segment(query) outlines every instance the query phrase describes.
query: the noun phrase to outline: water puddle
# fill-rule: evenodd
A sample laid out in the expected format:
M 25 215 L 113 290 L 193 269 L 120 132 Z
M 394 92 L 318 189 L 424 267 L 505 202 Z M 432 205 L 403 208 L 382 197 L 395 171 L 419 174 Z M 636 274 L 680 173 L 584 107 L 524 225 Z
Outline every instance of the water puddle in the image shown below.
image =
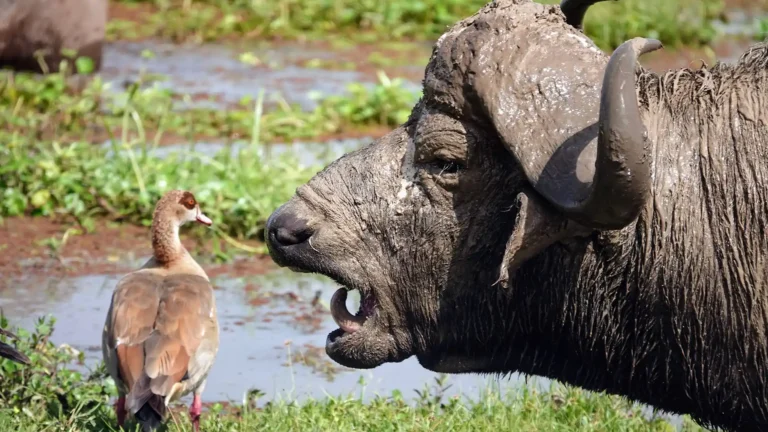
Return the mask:
M 180 107 L 193 107 L 223 108 L 237 104 L 245 97 L 255 98 L 260 89 L 264 89 L 266 102 L 280 98 L 291 104 L 298 104 L 305 110 L 310 110 L 317 105 L 311 94 L 327 95 L 345 94 L 348 84 L 360 82 L 370 86 L 374 85 L 371 74 L 355 70 L 341 70 L 318 67 L 303 67 L 309 60 L 318 59 L 322 64 L 333 65 L 338 59 L 338 54 L 333 51 L 307 48 L 297 45 L 282 45 L 274 48 L 260 47 L 247 49 L 219 44 L 191 45 L 176 45 L 168 42 L 152 41 L 131 42 L 120 41 L 107 44 L 104 49 L 103 68 L 100 75 L 117 90 L 136 80 L 141 75 L 159 78 L 151 84 L 180 94 L 189 95 L 191 99 L 181 102 Z M 259 59 L 260 65 L 254 65 L 242 57 L 243 51 Z M 405 87 L 418 92 L 421 86 L 416 82 L 406 80 Z
M 265 103 L 273 104 L 280 100 L 298 105 L 304 110 L 310 110 L 317 106 L 317 97 L 347 93 L 347 86 L 353 82 L 373 87 L 376 79 L 370 68 L 377 69 L 366 59 L 376 54 L 386 60 L 386 54 L 362 52 L 354 59 L 354 48 L 337 50 L 293 44 L 247 47 L 220 44 L 182 45 L 150 40 L 138 42 L 120 41 L 106 44 L 103 69 L 99 75 L 117 91 L 142 76 L 151 78 L 143 86 L 156 86 L 184 96 L 176 105 L 181 109 L 193 107 L 223 109 L 233 106 L 245 98 L 255 98 L 260 90 L 265 90 Z M 716 26 L 722 37 L 715 42 L 710 51 L 699 49 L 665 50 L 645 56 L 641 62 L 660 72 L 671 68 L 698 67 L 702 59 L 712 64 L 713 56 L 720 61 L 732 63 L 752 44 L 754 35 L 760 31 L 759 23 L 767 14 L 740 9 L 728 9 L 725 20 L 716 22 Z M 393 67 L 380 67 L 390 72 L 390 77 L 405 77 L 404 86 L 415 93 L 421 91 L 420 79 L 426 64 L 426 60 Z M 357 63 L 355 68 L 335 68 L 351 61 Z M 414 52 L 426 51 L 420 45 Z M 258 59 L 255 65 L 249 58 Z
M 299 141 L 288 143 L 276 143 L 258 146 L 258 154 L 266 160 L 273 158 L 289 157 L 298 164 L 297 168 L 308 167 L 324 166 L 337 159 L 345 154 L 359 149 L 373 142 L 374 137 L 363 137 L 361 138 L 338 139 L 320 142 L 303 142 Z M 239 152 L 251 145 L 247 142 L 238 141 L 230 144 L 226 144 L 219 142 L 201 142 L 174 144 L 161 146 L 148 150 L 147 154 L 153 157 L 164 158 L 174 154 L 195 154 L 212 157 L 228 148 L 231 155 L 235 156 Z M 102 144 L 111 153 L 112 149 L 110 141 Z
M 328 394 L 337 396 L 359 394 L 361 377 L 365 382 L 365 397 L 370 398 L 376 394 L 388 395 L 398 388 L 406 395 L 433 383 L 439 375 L 425 370 L 413 359 L 397 364 L 390 364 L 368 371 L 346 369 L 333 362 L 326 356 L 323 346 L 327 333 L 336 328 L 328 310 L 328 302 L 337 286 L 327 278 L 315 275 L 298 274 L 282 269 L 265 275 L 234 278 L 224 276 L 213 278 L 221 329 L 221 347 L 206 389 L 206 401 L 241 401 L 247 390 L 260 389 L 268 399 L 287 397 L 301 399 L 307 397 L 321 398 Z M 36 277 L 16 281 L 5 290 L 0 305 L 12 324 L 32 328 L 39 316 L 50 314 L 57 318 L 53 340 L 57 344 L 65 343 L 85 353 L 86 367 L 92 367 L 101 360 L 101 331 L 112 292 L 121 275 L 88 275 L 80 277 L 42 280 Z M 449 377 L 451 388 L 446 395 L 465 394 L 476 397 L 491 384 L 517 384 L 520 377 L 496 379 L 472 375 Z M 359 296 L 353 291 L 348 301 L 350 310 L 358 309 Z M 538 385 L 548 389 L 548 381 L 542 380 Z
M 283 157 L 289 157 L 291 161 L 295 161 L 297 169 L 316 167 L 324 167 L 345 154 L 359 149 L 373 142 L 375 138 L 356 138 L 332 140 L 321 142 L 306 142 L 278 143 L 258 146 L 258 154 L 266 160 L 278 160 Z M 161 146 L 147 151 L 148 156 L 163 158 L 176 154 L 197 155 L 212 157 L 228 148 L 233 156 L 250 145 L 245 142 L 238 142 L 227 144 L 212 142 L 197 142 L 190 144 L 186 143 Z M 107 154 L 112 155 L 112 143 L 108 141 L 102 145 L 108 150 Z M 124 153 L 125 149 L 118 147 L 119 152 Z M 207 162 L 203 158 L 203 163 Z
M 324 276 L 293 273 L 283 268 L 263 275 L 237 277 L 223 276 L 213 277 L 221 331 L 221 343 L 217 360 L 210 374 L 204 397 L 205 402 L 220 401 L 241 402 L 249 391 L 258 390 L 264 393 L 263 401 L 281 399 L 300 400 L 333 396 L 361 396 L 367 401 L 377 395 L 388 396 L 397 389 L 408 399 L 418 396 L 416 391 L 432 388 L 441 376 L 422 368 L 414 357 L 396 364 L 386 364 L 371 370 L 357 370 L 344 368 L 330 360 L 325 353 L 323 346 L 327 333 L 336 328 L 328 310 L 328 301 L 338 285 Z M 46 279 L 32 276 L 9 283 L 0 300 L 0 305 L 12 324 L 32 328 L 38 317 L 51 313 L 57 320 L 52 341 L 57 344 L 66 344 L 85 353 L 85 368 L 94 367 L 101 359 L 101 332 L 112 291 L 121 275 L 88 275 L 64 279 Z M 549 389 L 550 381 L 544 378 L 525 379 L 517 374 L 502 378 L 470 374 L 448 376 L 444 383 L 444 396 L 461 395 L 475 400 L 491 387 L 505 392 L 517 391 L 524 386 L 534 386 L 541 390 Z M 359 303 L 358 292 L 351 292 L 348 301 L 349 310 L 357 310 Z M 679 426 L 681 419 L 674 416 L 666 416 Z
M 725 11 L 725 19 L 713 22 L 718 33 L 727 37 L 753 37 L 760 29 L 760 22 L 768 18 L 768 14 L 765 11 L 739 8 L 730 8 Z

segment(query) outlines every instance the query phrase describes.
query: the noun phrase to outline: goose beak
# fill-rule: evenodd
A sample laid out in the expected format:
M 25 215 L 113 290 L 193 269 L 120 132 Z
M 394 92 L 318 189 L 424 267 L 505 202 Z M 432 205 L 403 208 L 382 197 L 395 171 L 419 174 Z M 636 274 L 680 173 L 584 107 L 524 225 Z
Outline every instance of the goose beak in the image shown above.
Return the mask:
M 205 215 L 198 209 L 197 215 L 196 217 L 196 221 L 207 226 L 211 226 L 212 224 L 212 220 Z

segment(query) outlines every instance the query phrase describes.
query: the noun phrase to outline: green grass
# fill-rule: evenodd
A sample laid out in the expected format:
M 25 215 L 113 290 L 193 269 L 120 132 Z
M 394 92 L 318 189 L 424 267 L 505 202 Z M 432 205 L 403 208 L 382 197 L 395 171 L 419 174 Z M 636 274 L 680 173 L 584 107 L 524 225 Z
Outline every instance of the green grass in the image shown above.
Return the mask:
M 650 432 L 675 430 L 670 424 L 661 418 L 647 419 L 640 415 L 639 409 L 622 398 L 589 392 L 562 385 L 554 385 L 547 393 L 527 390 L 502 394 L 496 389 L 489 389 L 478 395 L 467 395 L 463 398 L 445 397 L 445 382 L 439 378 L 435 385 L 418 392 L 415 398 L 396 392 L 389 396 L 377 397 L 366 403 L 358 395 L 297 402 L 281 398 L 263 403 L 254 391 L 244 403 L 226 407 L 216 404 L 203 414 L 201 428 L 204 432 L 257 431 L 291 432 L 296 431 L 478 431 L 553 431 L 637 431 Z M 58 347 L 50 341 L 55 321 L 41 318 L 34 332 L 19 330 L 18 348 L 29 355 L 32 365 L 27 367 L 3 360 L 0 365 L 0 432 L 65 431 L 102 431 L 115 429 L 115 419 L 110 401 L 117 395 L 114 383 L 100 363 L 89 375 L 74 371 L 74 364 L 82 361 L 82 355 L 74 355 L 66 347 Z M 192 431 L 185 410 L 176 411 L 164 429 L 170 431 Z M 701 430 L 686 418 L 683 431 Z M 0 318 L 0 324 L 7 329 L 7 322 Z M 133 430 L 136 425 L 131 421 L 126 425 Z M 289 373 L 287 368 L 275 373 Z
M 192 149 L 162 159 L 148 154 L 150 147 L 141 140 L 121 140 L 110 149 L 79 141 L 69 143 L 66 147 L 53 142 L 37 142 L 28 137 L 0 132 L 0 138 L 5 144 L 0 151 L 0 211 L 3 216 L 64 216 L 75 219 L 87 231 L 94 227 L 94 219 L 102 217 L 126 223 L 149 226 L 155 203 L 164 192 L 173 188 L 185 188 L 193 191 L 206 212 L 215 222 L 215 231 L 237 238 L 254 238 L 273 209 L 292 196 L 296 187 L 309 179 L 320 167 L 301 167 L 290 157 L 273 158 L 266 162 L 254 147 L 243 148 L 233 158 L 226 147 L 212 158 L 197 153 Z
M 551 393 L 528 392 L 515 398 L 490 394 L 473 403 L 450 402 L 444 406 L 424 405 L 411 406 L 401 399 L 379 398 L 367 404 L 356 398 L 327 399 L 298 403 L 279 402 L 259 411 L 237 410 L 237 414 L 223 414 L 215 410 L 210 414 L 204 413 L 201 422 L 201 430 L 205 432 L 258 431 L 290 432 L 295 431 L 438 431 L 494 432 L 499 431 L 521 432 L 540 431 L 639 431 L 648 432 L 675 431 L 674 427 L 664 420 L 647 421 L 634 412 L 627 413 L 627 404 L 615 398 L 593 395 L 559 386 Z M 19 421 L 0 412 L 0 431 L 13 431 L 28 432 L 45 430 L 88 431 L 107 430 L 116 427 L 112 416 L 105 407 L 96 412 L 43 420 L 36 418 Z M 178 413 L 164 429 L 170 431 L 192 431 L 185 413 Z M 689 422 L 683 430 L 694 431 L 698 428 Z M 127 422 L 128 430 L 141 430 L 132 422 Z
M 764 41 L 768 36 L 768 18 L 761 18 L 755 21 L 754 30 L 751 35 L 754 40 L 760 41 Z
M 613 50 L 627 40 L 639 36 L 657 39 L 670 48 L 705 45 L 713 41 L 717 35 L 711 21 L 719 17 L 724 9 L 724 0 L 620 0 L 615 2 L 610 1 L 594 5 L 589 11 L 584 21 L 584 30 L 602 49 Z
M 115 39 L 153 36 L 179 41 L 203 42 L 232 37 L 262 40 L 266 38 L 313 39 L 325 39 L 332 35 L 363 41 L 379 41 L 383 36 L 392 40 L 401 39 L 434 40 L 455 22 L 473 14 L 485 4 L 487 0 L 396 0 L 385 2 L 374 0 L 120 0 L 124 4 L 144 3 L 152 6 L 153 12 L 140 25 L 124 20 L 112 20 L 108 26 L 108 38 Z M 623 0 L 594 6 L 586 16 L 585 31 L 602 48 L 612 50 L 626 40 L 636 36 L 657 37 L 668 46 L 708 44 L 716 35 L 710 23 L 724 8 L 724 0 Z M 560 0 L 538 0 L 545 3 L 556 4 Z

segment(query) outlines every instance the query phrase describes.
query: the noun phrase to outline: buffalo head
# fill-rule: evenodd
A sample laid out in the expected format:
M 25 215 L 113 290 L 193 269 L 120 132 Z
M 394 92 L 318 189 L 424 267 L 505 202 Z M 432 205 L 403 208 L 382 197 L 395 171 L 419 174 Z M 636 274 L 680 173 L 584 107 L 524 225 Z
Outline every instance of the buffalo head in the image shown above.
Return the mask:
M 521 355 L 549 323 L 538 299 L 563 296 L 555 290 L 557 278 L 573 277 L 567 251 L 573 241 L 597 231 L 618 230 L 632 224 L 647 204 L 651 182 L 648 139 L 641 118 L 635 84 L 638 55 L 661 47 L 657 41 L 637 39 L 625 43 L 608 58 L 580 30 L 583 13 L 591 2 L 564 1 L 562 7 L 543 5 L 527 0 L 496 0 L 451 28 L 436 43 L 423 81 L 423 95 L 406 123 L 364 149 L 343 156 L 298 189 L 294 198 L 275 212 L 268 221 L 268 244 L 273 259 L 282 266 L 327 275 L 343 286 L 332 298 L 332 313 L 340 328 L 327 335 L 326 351 L 333 360 L 350 367 L 367 368 L 416 356 L 424 367 L 443 372 L 505 372 L 521 368 Z M 345 308 L 346 289 L 360 290 L 362 307 L 354 316 Z M 555 256 L 541 253 L 552 248 L 566 251 Z M 522 283 L 517 274 L 528 275 Z

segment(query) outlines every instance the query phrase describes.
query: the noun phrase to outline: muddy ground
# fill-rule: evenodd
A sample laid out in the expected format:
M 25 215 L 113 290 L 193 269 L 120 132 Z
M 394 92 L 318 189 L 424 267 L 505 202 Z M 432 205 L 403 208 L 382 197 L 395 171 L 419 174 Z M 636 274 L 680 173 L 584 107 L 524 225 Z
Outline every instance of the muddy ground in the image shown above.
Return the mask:
M 133 265 L 143 263 L 143 259 L 151 255 L 151 242 L 148 228 L 124 224 L 114 224 L 103 221 L 97 222 L 94 232 L 87 233 L 74 222 L 42 217 L 16 217 L 4 219 L 0 227 L 0 274 L 4 275 L 0 280 L 0 293 L 8 278 L 27 276 L 60 277 L 71 277 L 92 274 L 117 274 L 130 271 Z M 182 231 L 182 242 L 200 261 L 206 271 L 212 277 L 225 274 L 235 277 L 263 274 L 275 268 L 269 256 L 259 255 L 241 256 L 226 264 L 212 262 L 210 255 L 216 241 L 212 235 L 192 236 Z M 243 241 L 247 245 L 253 247 L 261 246 L 258 241 Z M 73 229 L 80 231 L 74 234 Z

